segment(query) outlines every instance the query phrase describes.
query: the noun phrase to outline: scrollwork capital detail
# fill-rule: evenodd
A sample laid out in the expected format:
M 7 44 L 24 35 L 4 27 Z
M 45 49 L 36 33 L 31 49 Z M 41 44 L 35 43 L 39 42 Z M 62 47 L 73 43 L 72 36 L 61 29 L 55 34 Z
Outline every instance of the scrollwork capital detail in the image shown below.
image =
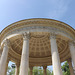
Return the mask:
M 26 32 L 22 34 L 23 38 L 23 40 L 31 39 L 30 38 L 30 33 L 28 32 Z
M 56 39 L 56 34 L 54 33 L 50 33 L 50 39 Z
M 4 46 L 9 46 L 10 44 L 9 38 L 8 40 L 7 38 L 4 42 Z
M 75 42 L 72 40 L 70 41 L 68 41 L 70 46 L 74 46 Z

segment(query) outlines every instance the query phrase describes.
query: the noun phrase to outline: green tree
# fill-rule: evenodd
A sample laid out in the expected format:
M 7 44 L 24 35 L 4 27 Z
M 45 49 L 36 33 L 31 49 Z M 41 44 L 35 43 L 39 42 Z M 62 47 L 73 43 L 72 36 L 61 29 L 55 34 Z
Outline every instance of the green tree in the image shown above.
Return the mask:
M 34 67 L 33 70 L 33 75 L 38 75 L 39 72 L 38 71 L 39 68 L 38 67 Z
M 65 62 L 63 66 L 62 67 L 63 75 L 70 75 L 70 72 L 68 62 Z
M 53 71 L 52 73 L 48 68 L 47 70 L 47 75 L 53 75 Z
M 7 75 L 15 75 L 15 68 L 10 68 L 12 67 L 8 66 Z
M 41 67 L 34 67 L 33 70 L 33 75 L 43 75 L 43 68 Z M 13 68 L 9 66 L 8 68 L 7 75 L 15 75 L 15 68 Z M 53 75 L 53 71 L 52 73 L 48 68 L 47 70 L 47 75 Z M 29 75 L 29 73 L 27 74 Z M 29 70 L 29 72 L 30 72 L 30 71 Z
M 38 71 L 39 73 L 39 75 L 43 75 L 43 71 L 42 67 L 39 67 Z
M 43 72 L 43 68 L 41 67 L 34 67 L 33 70 L 33 75 L 43 75 L 44 73 Z M 47 75 L 53 75 L 53 71 L 52 73 L 48 68 L 47 70 Z

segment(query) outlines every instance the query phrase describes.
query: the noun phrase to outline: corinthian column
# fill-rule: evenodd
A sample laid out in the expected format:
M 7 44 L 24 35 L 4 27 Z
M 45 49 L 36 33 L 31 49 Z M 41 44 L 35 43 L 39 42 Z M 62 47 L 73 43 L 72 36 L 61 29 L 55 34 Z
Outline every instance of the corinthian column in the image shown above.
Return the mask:
M 4 43 L 3 51 L 1 56 L 0 67 L 0 75 L 4 75 L 5 73 L 6 66 L 8 54 L 8 49 L 9 51 L 8 46 L 8 41 L 7 39 Z
M 74 75 L 74 70 L 73 70 L 71 58 L 67 60 L 69 65 L 70 75 Z
M 8 66 L 9 62 L 9 57 L 7 60 L 5 72 L 5 75 L 7 75 Z
M 27 33 L 23 34 L 23 43 L 22 54 L 21 59 L 20 70 L 20 74 L 18 75 L 28 75 L 29 62 L 29 35 L 30 34 Z
M 1 60 L 1 45 L 0 47 L 0 62 Z
M 75 70 L 75 51 L 74 42 L 69 42 L 69 46 L 72 59 L 74 67 Z
M 62 73 L 60 61 L 59 56 L 58 49 L 56 41 L 56 36 L 53 32 L 50 36 L 51 49 L 52 59 L 53 69 L 54 75 L 62 75 Z
M 0 60 L 1 58 L 1 45 L 0 47 Z
M 16 64 L 15 75 L 19 75 L 19 64 Z
M 33 75 L 33 68 L 34 67 L 30 66 L 30 75 Z
M 0 62 L 1 60 L 1 45 L 0 47 Z
M 47 70 L 47 66 L 43 66 L 44 74 L 45 75 L 47 75 L 46 68 Z

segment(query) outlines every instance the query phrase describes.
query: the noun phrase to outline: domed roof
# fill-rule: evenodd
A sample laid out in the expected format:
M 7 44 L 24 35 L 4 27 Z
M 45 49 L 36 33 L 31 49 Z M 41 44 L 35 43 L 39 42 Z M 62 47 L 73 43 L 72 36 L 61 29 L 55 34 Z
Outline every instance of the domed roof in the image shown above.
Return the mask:
M 39 66 L 44 65 L 51 65 L 52 61 L 51 60 L 51 53 L 50 38 L 49 40 L 50 35 L 52 32 L 56 34 L 57 34 L 56 41 L 57 41 L 58 49 L 60 57 L 61 62 L 64 61 L 70 57 L 70 53 L 68 43 L 69 40 L 75 40 L 75 30 L 73 28 L 66 24 L 62 22 L 50 19 L 46 19 L 40 18 L 41 19 L 36 18 L 38 19 L 30 19 L 19 21 L 8 26 L 1 32 L 1 38 L 0 42 L 3 47 L 3 42 L 6 38 L 9 39 L 10 43 L 10 47 L 9 54 L 10 59 L 15 62 L 19 61 L 20 62 L 22 50 L 23 40 L 22 33 L 26 32 L 30 32 L 29 48 L 29 59 L 30 65 L 36 66 L 39 65 Z

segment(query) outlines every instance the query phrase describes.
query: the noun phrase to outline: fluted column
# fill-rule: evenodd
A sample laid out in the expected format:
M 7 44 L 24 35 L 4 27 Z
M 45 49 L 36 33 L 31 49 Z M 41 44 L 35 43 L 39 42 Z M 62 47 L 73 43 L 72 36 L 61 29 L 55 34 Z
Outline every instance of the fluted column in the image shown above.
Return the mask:
M 7 75 L 7 71 L 9 62 L 9 59 L 8 59 L 6 64 L 5 75 Z
M 30 34 L 27 33 L 23 34 L 23 43 L 22 54 L 21 59 L 20 70 L 20 74 L 18 75 L 28 75 L 29 62 L 29 35 Z
M 20 65 L 18 64 L 16 64 L 15 73 L 15 75 L 19 75 L 19 69 Z
M 74 70 L 73 70 L 71 58 L 67 60 L 69 65 L 70 75 L 74 75 Z
M 0 60 L 1 58 L 1 45 L 0 47 Z
M 44 75 L 47 75 L 47 70 L 46 72 L 47 66 L 43 66 L 43 71 L 44 69 L 43 73 L 44 71 Z
M 1 45 L 0 47 L 0 65 L 1 63 Z
M 1 45 L 0 47 L 0 62 L 1 60 Z
M 58 50 L 57 44 L 56 41 L 56 36 L 53 32 L 50 36 L 51 49 L 52 59 L 53 69 L 54 75 L 62 75 L 62 73 L 60 61 Z
M 73 62 L 74 68 L 75 70 L 75 51 L 74 42 L 70 41 L 69 44 L 70 51 L 72 60 Z
M 8 48 L 8 41 L 7 39 L 4 43 L 3 51 L 1 56 L 0 69 L 0 75 L 4 75 L 5 73 L 6 66 L 8 54 L 9 49 Z
M 30 66 L 30 75 L 33 75 L 33 68 L 34 67 Z

